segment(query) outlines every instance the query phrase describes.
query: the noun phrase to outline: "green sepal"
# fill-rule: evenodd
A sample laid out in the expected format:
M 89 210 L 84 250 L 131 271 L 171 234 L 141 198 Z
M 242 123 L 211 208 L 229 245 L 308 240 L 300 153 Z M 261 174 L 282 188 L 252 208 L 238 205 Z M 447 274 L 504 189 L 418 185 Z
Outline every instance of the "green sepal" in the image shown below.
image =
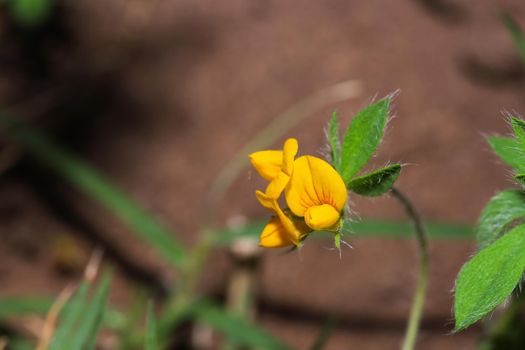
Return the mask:
M 516 287 L 521 279 L 525 268 L 525 225 L 519 225 L 514 228 L 490 245 L 481 250 L 469 261 L 464 265 L 459 274 L 456 282 L 454 307 L 455 321 L 455 330 L 459 331 L 471 325 L 486 315 L 503 302 L 512 292 Z
M 353 179 L 347 184 L 347 188 L 353 192 L 365 196 L 378 196 L 390 190 L 397 179 L 400 173 L 402 166 L 399 164 L 393 164 L 386 167 L 379 169 L 367 174 Z
M 341 153 L 341 169 L 340 173 L 345 183 L 347 183 L 364 167 L 374 154 L 382 139 L 387 121 L 391 98 L 387 97 L 362 109 L 351 121 L 344 135 Z

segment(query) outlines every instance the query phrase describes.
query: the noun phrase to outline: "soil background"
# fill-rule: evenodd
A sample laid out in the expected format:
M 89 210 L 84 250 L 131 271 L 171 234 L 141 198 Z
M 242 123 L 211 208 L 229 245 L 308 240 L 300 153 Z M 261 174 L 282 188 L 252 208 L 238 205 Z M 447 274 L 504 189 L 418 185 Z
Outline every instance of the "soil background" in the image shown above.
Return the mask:
M 363 88 L 359 97 L 317 110 L 286 135 L 298 137 L 302 154 L 317 154 L 326 144 L 323 127 L 335 108 L 346 126 L 353 114 L 372 100 L 399 90 L 387 135 L 370 168 L 395 160 L 407 164 L 397 184 L 415 203 L 425 220 L 473 226 L 484 204 L 497 191 L 512 186 L 511 173 L 491 152 L 484 138 L 488 134 L 509 134 L 509 128 L 502 111 L 525 112 L 525 73 L 510 37 L 498 17 L 502 8 L 512 14 L 518 22 L 525 23 L 525 5 L 521 2 L 412 0 L 408 1 L 250 1 L 86 0 L 58 3 L 51 19 L 37 34 L 20 32 L 3 12 L 0 24 L 0 99 L 7 110 L 28 119 L 55 135 L 60 142 L 95 165 L 166 223 L 188 247 L 194 244 L 208 190 L 223 165 L 277 115 L 319 90 L 346 80 L 358 80 Z M 340 321 L 326 349 L 398 349 L 402 338 L 417 271 L 417 252 L 413 240 L 349 237 L 354 249 L 344 249 L 342 256 L 326 248 L 330 241 L 310 239 L 299 255 L 265 250 L 261 269 L 259 322 L 277 336 L 298 349 L 308 349 L 327 318 L 334 314 Z M 106 247 L 107 261 L 120 267 L 110 300 L 117 305 L 127 305 L 130 286 L 174 278 L 160 258 L 99 207 L 22 155 L 3 170 L 0 180 L 0 295 L 55 295 L 78 275 L 57 270 L 76 270 L 97 244 Z M 478 326 L 458 334 L 451 334 L 454 277 L 476 246 L 469 240 L 432 240 L 430 245 L 431 265 L 430 285 L 419 344 L 420 349 L 474 349 L 481 333 Z M 247 166 L 218 206 L 220 225 L 266 217 L 252 193 L 263 184 Z M 389 195 L 374 199 L 352 196 L 350 205 L 358 218 L 406 220 L 401 209 Z M 216 295 L 223 295 L 230 265 L 224 248 L 211 258 L 201 290 Z

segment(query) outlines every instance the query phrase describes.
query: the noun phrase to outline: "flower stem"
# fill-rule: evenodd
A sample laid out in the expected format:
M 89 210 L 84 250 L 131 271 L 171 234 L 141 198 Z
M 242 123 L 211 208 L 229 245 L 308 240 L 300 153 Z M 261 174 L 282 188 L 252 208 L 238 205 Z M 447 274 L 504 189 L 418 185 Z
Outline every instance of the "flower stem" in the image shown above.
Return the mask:
M 403 207 L 407 215 L 412 221 L 415 228 L 416 238 L 420 255 L 418 280 L 407 326 L 403 343 L 402 350 L 413 350 L 415 345 L 420 324 L 426 293 L 428 282 L 428 266 L 429 264 L 427 236 L 421 219 L 419 215 L 408 198 L 401 192 L 397 188 L 393 187 L 391 191 L 392 195 L 398 200 Z

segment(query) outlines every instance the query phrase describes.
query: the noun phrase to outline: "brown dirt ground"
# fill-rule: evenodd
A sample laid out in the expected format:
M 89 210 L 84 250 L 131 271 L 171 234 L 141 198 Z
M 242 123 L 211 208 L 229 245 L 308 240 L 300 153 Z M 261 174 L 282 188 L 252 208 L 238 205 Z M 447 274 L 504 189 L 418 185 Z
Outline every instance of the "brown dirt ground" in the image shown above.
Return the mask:
M 335 107 L 345 122 L 374 96 L 382 96 L 400 88 L 393 119 L 374 165 L 397 160 L 408 164 L 398 184 L 413 200 L 426 220 L 474 225 L 482 206 L 496 191 L 510 186 L 510 172 L 490 153 L 482 134 L 509 132 L 501 113 L 502 109 L 525 111 L 524 76 L 511 40 L 496 16 L 503 7 L 525 24 L 525 6 L 518 1 L 458 1 L 441 11 L 431 10 L 430 1 L 252 1 L 90 1 L 85 0 L 64 9 L 70 39 L 52 43 L 49 76 L 37 81 L 25 70 L 17 71 L 11 66 L 0 67 L 0 93 L 12 110 L 59 131 L 65 142 L 97 166 L 175 230 L 186 244 L 193 245 L 207 190 L 224 163 L 276 115 L 317 90 L 348 79 L 358 79 L 365 89 L 359 98 L 318 110 L 288 134 L 299 139 L 302 153 L 315 153 L 325 144 L 322 127 Z M 292 346 L 305 350 L 314 339 L 325 314 L 337 314 L 342 320 L 326 349 L 398 349 L 401 340 L 416 275 L 416 250 L 412 241 L 384 239 L 351 239 L 354 249 L 344 251 L 342 259 L 321 240 L 309 240 L 300 255 L 264 252 L 260 296 L 264 303 L 259 317 L 263 325 Z M 172 277 L 158 257 L 98 207 L 56 181 L 51 189 L 25 165 L 5 173 L 0 183 L 0 257 L 0 295 L 37 294 L 56 295 L 72 277 L 56 273 L 56 237 L 73 235 L 84 255 L 96 240 L 107 240 L 132 263 L 156 276 Z M 473 241 L 432 241 L 430 285 L 420 345 L 420 349 L 473 349 L 479 336 L 479 329 L 451 336 L 452 285 L 459 268 L 474 250 Z M 266 214 L 253 199 L 253 191 L 262 184 L 246 169 L 220 204 L 220 221 L 239 216 L 261 220 Z M 404 219 L 403 213 L 391 197 L 373 199 L 352 197 L 352 209 L 364 218 Z M 210 263 L 202 289 L 220 294 L 226 282 L 228 265 L 224 252 L 218 252 Z M 58 192 L 69 210 L 89 224 L 79 224 L 65 218 L 62 210 L 48 206 L 49 193 Z M 124 306 L 132 278 L 120 273 L 111 299 Z M 0 31 L 3 45 L 12 45 L 5 31 Z M 92 232 L 102 232 L 95 240 Z

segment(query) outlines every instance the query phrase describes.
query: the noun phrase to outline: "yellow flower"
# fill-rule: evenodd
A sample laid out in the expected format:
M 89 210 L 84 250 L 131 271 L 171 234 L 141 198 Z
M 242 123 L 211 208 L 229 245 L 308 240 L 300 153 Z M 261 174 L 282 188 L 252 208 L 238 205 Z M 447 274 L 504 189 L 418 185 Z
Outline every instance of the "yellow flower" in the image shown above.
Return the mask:
M 335 230 L 338 228 L 342 212 L 346 203 L 347 197 L 347 192 L 345 184 L 338 172 L 327 162 L 319 158 L 311 156 L 302 156 L 295 160 L 294 165 L 294 174 L 287 186 L 285 194 L 287 204 L 294 215 L 304 218 L 307 225 L 314 230 Z
M 294 158 L 298 151 L 298 144 L 297 140 L 293 138 L 290 138 L 285 141 L 282 151 L 278 150 L 273 150 L 261 151 L 253 153 L 250 156 L 251 163 L 262 177 L 270 182 L 265 192 L 269 196 L 276 199 L 278 198 L 288 183 L 293 172 Z
M 284 211 L 280 208 L 279 204 L 275 198 L 272 198 L 260 191 L 256 191 L 256 195 L 261 205 L 273 211 L 277 215 L 270 220 L 263 230 L 260 237 L 260 245 L 263 247 L 272 248 L 283 247 L 291 245 L 298 246 L 311 230 L 302 219 L 293 217 L 288 209 Z
M 251 162 L 260 175 L 270 182 L 265 192 L 256 191 L 256 195 L 260 203 L 265 207 L 273 211 L 275 215 L 264 228 L 260 238 L 260 245 L 264 247 L 283 247 L 292 245 L 299 246 L 309 233 L 315 230 L 338 231 L 340 219 L 347 199 L 347 191 L 344 183 L 338 172 L 327 162 L 319 158 L 311 156 L 303 156 L 294 160 L 298 150 L 297 139 L 289 138 L 285 143 L 282 151 L 273 150 L 256 152 L 250 155 Z M 277 202 L 283 190 L 289 208 L 283 210 Z

